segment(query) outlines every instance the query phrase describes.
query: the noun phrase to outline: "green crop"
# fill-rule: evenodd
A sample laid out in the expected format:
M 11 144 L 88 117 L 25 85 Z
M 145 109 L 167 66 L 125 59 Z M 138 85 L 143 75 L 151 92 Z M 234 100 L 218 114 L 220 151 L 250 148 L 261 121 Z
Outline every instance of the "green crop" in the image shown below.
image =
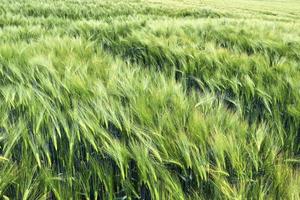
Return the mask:
M 20 199 L 24 200 L 45 199 L 166 199 L 300 199 L 300 2 L 296 0 L 279 1 L 229 0 L 169 0 L 163 1 L 153 0 L 109 0 L 100 1 L 92 0 L 2 0 L 0 6 L 0 199 Z

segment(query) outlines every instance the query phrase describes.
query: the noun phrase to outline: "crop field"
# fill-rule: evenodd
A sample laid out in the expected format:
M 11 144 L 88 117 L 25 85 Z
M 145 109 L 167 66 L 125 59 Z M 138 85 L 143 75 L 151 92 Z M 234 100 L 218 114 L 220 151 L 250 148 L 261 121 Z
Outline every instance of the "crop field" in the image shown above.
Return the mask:
M 295 200 L 300 199 L 300 0 L 64 0 L 0 0 L 0 200 L 54 200 L 83 199 L 91 200 L 134 199 L 154 200 L 213 199 L 280 199 Z

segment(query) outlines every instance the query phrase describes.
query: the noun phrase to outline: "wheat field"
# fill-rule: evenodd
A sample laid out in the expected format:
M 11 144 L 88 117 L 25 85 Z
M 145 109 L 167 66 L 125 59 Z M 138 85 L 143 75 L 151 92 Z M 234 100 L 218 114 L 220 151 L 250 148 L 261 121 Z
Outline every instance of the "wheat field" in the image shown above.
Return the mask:
M 0 0 L 0 199 L 9 200 L 52 200 L 85 199 L 89 200 L 120 199 L 168 200 L 199 199 L 300 199 L 300 1 L 292 0 L 98 0 Z

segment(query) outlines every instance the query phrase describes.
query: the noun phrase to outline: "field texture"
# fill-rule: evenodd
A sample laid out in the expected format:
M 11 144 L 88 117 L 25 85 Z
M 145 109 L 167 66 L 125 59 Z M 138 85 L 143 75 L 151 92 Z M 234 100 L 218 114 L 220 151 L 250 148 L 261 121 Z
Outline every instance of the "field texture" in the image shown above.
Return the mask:
M 154 200 L 209 199 L 300 199 L 300 0 L 227 0 L 121 0 L 0 0 L 0 200 L 70 199 L 150 199 Z

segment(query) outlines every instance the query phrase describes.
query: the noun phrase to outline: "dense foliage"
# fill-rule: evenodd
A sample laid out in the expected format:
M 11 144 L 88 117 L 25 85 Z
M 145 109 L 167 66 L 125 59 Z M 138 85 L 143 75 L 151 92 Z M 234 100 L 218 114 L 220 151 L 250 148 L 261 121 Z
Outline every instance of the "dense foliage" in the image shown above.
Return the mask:
M 174 0 L 159 1 L 141 0 L 120 1 L 114 0 L 97 1 L 93 0 L 2 0 L 0 6 L 0 199 L 7 199 L 170 199 L 300 199 L 300 2 L 296 0 L 278 1 L 268 1 Z

